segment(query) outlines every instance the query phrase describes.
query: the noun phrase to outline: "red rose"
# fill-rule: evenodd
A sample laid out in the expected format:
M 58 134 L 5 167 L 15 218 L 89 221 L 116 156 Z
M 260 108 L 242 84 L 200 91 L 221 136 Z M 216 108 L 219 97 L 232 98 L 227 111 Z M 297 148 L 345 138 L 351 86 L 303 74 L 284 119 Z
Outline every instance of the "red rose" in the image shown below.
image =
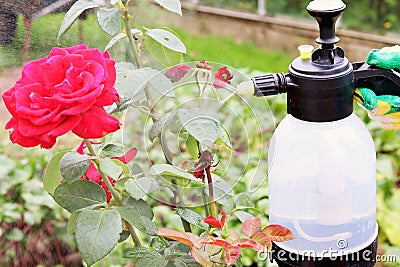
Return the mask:
M 115 64 L 107 52 L 103 53 L 96 49 L 89 49 L 85 44 L 68 48 L 53 48 L 47 57 L 32 61 L 26 64 L 22 72 L 22 76 L 13 87 L 3 94 L 3 100 L 12 117 L 6 125 L 5 129 L 13 129 L 10 135 L 11 141 L 25 147 L 32 147 L 38 145 L 44 148 L 50 148 L 56 143 L 56 138 L 70 131 L 83 138 L 100 138 L 109 133 L 118 130 L 120 124 L 118 120 L 107 113 L 103 107 L 108 106 L 119 100 L 119 96 L 114 87 L 116 77 Z

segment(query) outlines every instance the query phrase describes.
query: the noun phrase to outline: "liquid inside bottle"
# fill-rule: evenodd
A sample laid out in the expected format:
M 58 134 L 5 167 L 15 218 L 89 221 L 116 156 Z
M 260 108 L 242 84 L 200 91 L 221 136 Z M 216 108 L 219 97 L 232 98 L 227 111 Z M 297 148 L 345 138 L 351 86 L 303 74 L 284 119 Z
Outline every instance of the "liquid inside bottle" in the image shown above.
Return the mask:
M 333 252 L 339 256 L 358 251 L 371 244 L 377 236 L 376 213 L 376 160 L 374 144 L 368 131 L 359 118 L 353 114 L 339 121 L 318 123 L 301 121 L 289 115 L 280 123 L 273 136 L 269 150 L 269 178 L 270 223 L 283 225 L 291 230 L 296 238 L 293 240 L 277 244 L 280 248 L 299 254 L 311 254 L 316 257 L 331 257 Z

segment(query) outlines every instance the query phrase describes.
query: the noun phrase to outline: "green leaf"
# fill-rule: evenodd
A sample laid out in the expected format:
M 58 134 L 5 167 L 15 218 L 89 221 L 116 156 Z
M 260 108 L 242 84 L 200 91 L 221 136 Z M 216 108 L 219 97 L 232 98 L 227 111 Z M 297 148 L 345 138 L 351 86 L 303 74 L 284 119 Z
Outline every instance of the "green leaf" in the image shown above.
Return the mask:
M 136 247 L 134 248 L 128 249 L 124 251 L 124 253 L 123 257 L 126 258 L 131 258 L 136 259 L 136 260 L 144 257 L 148 254 L 150 253 L 148 249 L 149 248 L 143 247 Z
M 203 216 L 202 216 L 198 213 L 190 209 L 181 208 L 177 208 L 176 211 L 178 215 L 189 223 L 194 225 L 200 228 L 200 229 L 207 230 L 209 229 L 209 225 L 203 222 Z
M 103 205 L 107 205 L 106 199 L 106 195 L 102 187 L 96 183 L 88 180 L 77 180 L 70 184 L 65 182 L 60 184 L 55 190 L 53 198 L 58 204 L 70 212 L 74 212 L 81 209 L 97 207 Z
M 191 255 L 183 255 L 178 258 L 175 259 L 175 266 L 178 267 L 199 267 L 202 266 L 198 263 L 196 261 Z
M 200 108 L 191 108 L 189 109 L 180 109 L 178 112 L 178 116 L 185 129 L 197 140 L 199 141 L 202 146 L 209 147 L 213 145 L 219 136 L 220 129 L 218 116 L 212 112 L 208 110 Z
M 101 156 L 107 158 L 115 157 L 119 157 L 124 155 L 124 147 L 121 145 L 110 144 L 106 144 L 102 149 L 101 147 Z
M 174 123 L 176 123 L 177 119 L 176 114 L 176 110 L 175 109 L 174 111 L 167 113 L 154 123 L 152 127 L 149 132 L 149 138 L 152 143 L 156 137 L 157 138 L 163 131 L 165 129 L 170 125 Z
M 234 214 L 242 223 L 248 219 L 255 217 L 249 213 L 242 211 L 236 211 Z
M 168 264 L 168 262 L 161 254 L 154 252 L 152 252 L 145 255 L 145 256 L 139 259 L 135 265 L 135 267 L 147 267 L 151 266 L 164 267 Z
M 128 198 L 125 202 L 125 205 L 135 207 L 141 215 L 146 217 L 151 220 L 154 216 L 151 206 L 145 201 L 141 199 L 142 200 L 136 200 L 132 198 Z
M 121 19 L 118 8 L 108 8 L 110 9 L 105 8 L 101 8 L 97 13 L 97 16 L 98 22 L 100 26 L 104 31 L 105 32 L 110 35 L 113 36 L 118 33 L 121 27 Z
M 157 70 L 149 68 L 144 68 L 148 71 L 149 79 L 148 81 L 151 86 L 164 96 L 173 97 L 175 97 L 174 86 L 170 80 L 161 72 Z
M 140 210 L 133 206 L 115 206 L 117 207 L 113 207 L 118 211 L 122 218 L 130 224 L 135 227 L 139 230 L 147 234 L 152 235 L 156 235 L 157 233 L 157 228 L 152 220 L 140 213 Z
M 113 47 L 117 42 L 127 37 L 128 36 L 124 33 L 121 33 L 117 35 L 110 40 L 105 47 L 104 51 L 105 50 L 106 51 Z M 137 29 L 131 29 L 132 36 L 133 35 L 137 35 L 141 36 L 143 34 L 142 31 L 141 31 Z
M 66 181 L 71 182 L 72 182 L 79 179 L 85 174 L 89 167 L 91 161 L 91 157 L 87 155 L 82 155 L 75 151 L 74 151 L 66 153 L 61 159 L 60 164 L 60 172 L 62 176 Z
M 247 207 L 254 207 L 254 205 L 250 198 L 250 196 L 246 193 L 240 193 L 236 198 L 236 208 Z
M 190 173 L 189 173 L 184 170 L 174 166 L 167 164 L 156 164 L 158 165 L 153 165 L 149 171 L 150 175 L 157 176 L 161 176 L 166 179 L 178 179 L 192 181 L 200 185 L 204 185 L 204 183 L 200 180 L 196 178 Z
M 182 57 L 182 53 L 171 50 L 162 45 L 158 42 L 155 40 L 151 38 L 147 38 L 145 42 L 144 43 L 147 50 L 154 59 L 161 64 L 166 67 L 168 67 L 176 65 L 180 63 L 181 63 Z
M 54 155 L 51 159 L 47 166 L 43 179 L 43 184 L 44 188 L 49 194 L 53 195 L 56 188 L 60 182 L 63 178 L 60 171 L 60 162 L 61 158 L 69 151 L 63 151 L 65 152 L 60 152 Z
M 167 248 L 164 251 L 164 255 L 168 258 L 174 258 L 179 257 L 183 255 L 187 255 L 190 251 L 190 246 L 189 246 L 177 241 L 169 241 L 168 244 Z
M 234 194 L 233 189 L 227 182 L 217 175 L 216 174 L 212 174 L 212 178 L 214 187 L 214 197 L 216 202 L 227 207 L 232 208 L 234 204 L 231 198 Z M 205 188 L 205 192 L 208 196 L 209 192 L 206 188 Z
M 179 0 L 155 0 L 158 4 L 167 10 L 178 14 L 182 16 L 181 4 Z
M 145 32 L 145 34 L 149 37 L 150 37 L 159 43 L 163 46 L 173 51 L 181 53 L 186 53 L 186 48 L 182 41 L 175 35 L 171 32 L 167 30 L 163 29 L 151 29 Z
M 150 245 L 155 251 L 159 252 L 164 250 L 167 246 L 167 244 L 165 240 L 158 236 L 154 236 L 156 237 L 153 237 L 150 243 Z
M 115 64 L 116 70 L 116 89 L 121 97 L 125 99 L 129 99 L 132 98 L 138 94 L 143 91 L 147 83 L 148 76 L 145 70 L 139 69 L 135 69 L 134 65 L 130 63 L 126 62 L 119 62 Z
M 123 39 L 127 37 L 128 36 L 124 33 L 119 33 L 119 34 L 112 38 L 106 45 L 104 51 L 106 51 L 113 47 L 118 41 Z
M 81 13 L 87 9 L 92 8 L 99 7 L 99 4 L 94 0 L 77 0 L 72 6 L 66 14 L 63 20 L 60 28 L 58 33 L 57 40 L 58 41 L 68 30 Z
M 126 192 L 132 197 L 137 200 L 138 200 L 145 196 L 145 195 L 155 191 L 159 190 L 160 188 L 156 180 L 150 177 L 142 177 L 140 178 L 132 179 L 128 179 L 124 184 Z
M 76 223 L 78 216 L 81 213 L 78 211 L 76 211 L 72 213 L 68 221 L 66 228 L 68 234 L 73 234 L 75 231 L 76 227 Z
M 135 69 L 133 65 L 129 63 L 124 62 L 120 62 L 116 64 L 117 77 L 116 84 L 117 91 L 122 97 L 126 99 L 134 97 L 143 91 L 146 85 L 149 84 L 160 93 L 165 96 L 174 97 L 175 95 L 172 82 L 168 79 L 159 71 L 148 67 L 139 69 Z
M 100 170 L 105 174 L 115 180 L 118 180 L 119 175 L 122 173 L 122 168 L 115 163 L 114 161 L 109 158 L 101 158 L 100 161 Z
M 199 152 L 197 142 L 195 138 L 190 134 L 189 135 L 186 141 L 186 148 L 188 152 L 194 159 L 198 159 L 199 155 Z
M 219 134 L 218 138 L 216 142 L 217 145 L 226 147 L 227 148 L 230 150 L 232 150 L 232 146 L 229 135 L 225 128 L 220 125 L 219 130 Z
M 117 243 L 119 239 L 119 235 L 122 230 L 121 218 L 118 212 L 114 210 L 85 210 L 80 213 L 77 219 L 77 222 L 75 236 L 78 248 L 81 255 L 84 260 L 89 266 L 100 260 L 110 253 Z
M 225 181 L 224 179 L 213 173 L 212 172 L 212 177 L 214 188 L 216 188 L 222 191 L 223 192 L 227 195 L 234 196 L 234 192 L 232 186 Z

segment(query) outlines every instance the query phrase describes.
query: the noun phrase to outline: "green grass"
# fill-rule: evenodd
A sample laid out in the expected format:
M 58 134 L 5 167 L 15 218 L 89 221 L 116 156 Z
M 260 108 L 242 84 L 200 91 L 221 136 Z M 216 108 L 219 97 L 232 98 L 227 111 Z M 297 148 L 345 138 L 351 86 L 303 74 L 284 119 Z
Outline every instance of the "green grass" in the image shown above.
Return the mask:
M 289 57 L 282 52 L 278 51 L 269 51 L 260 48 L 251 43 L 237 44 L 231 39 L 227 38 L 220 38 L 212 36 L 208 37 L 193 36 L 176 29 L 189 52 L 187 58 L 197 60 L 205 59 L 206 60 L 225 64 L 237 68 L 249 68 L 253 70 L 258 70 L 268 72 L 286 72 L 291 60 Z
M 209 61 L 221 63 L 237 68 L 248 68 L 252 70 L 259 70 L 269 72 L 275 72 L 286 71 L 291 59 L 281 52 L 264 50 L 250 43 L 236 44 L 232 39 L 211 36 L 207 37 L 202 37 L 189 34 L 179 29 L 173 29 L 176 30 L 187 47 L 189 53 L 184 57 L 184 61 L 200 60 L 203 59 Z M 66 47 L 78 44 L 79 43 L 77 22 L 73 25 L 66 35 L 62 37 L 58 45 L 56 37 L 63 18 L 63 14 L 56 14 L 43 17 L 33 22 L 30 55 L 30 60 L 46 56 L 53 46 L 57 46 Z M 24 29 L 21 18 L 18 24 L 16 39 L 13 44 L 5 46 L 0 46 L 0 70 L 21 64 L 22 53 L 24 34 Z M 96 47 L 102 50 L 111 37 L 100 30 L 95 16 L 91 15 L 87 20 L 83 22 L 83 30 L 86 43 L 91 47 Z M 120 57 L 116 51 L 114 57 Z

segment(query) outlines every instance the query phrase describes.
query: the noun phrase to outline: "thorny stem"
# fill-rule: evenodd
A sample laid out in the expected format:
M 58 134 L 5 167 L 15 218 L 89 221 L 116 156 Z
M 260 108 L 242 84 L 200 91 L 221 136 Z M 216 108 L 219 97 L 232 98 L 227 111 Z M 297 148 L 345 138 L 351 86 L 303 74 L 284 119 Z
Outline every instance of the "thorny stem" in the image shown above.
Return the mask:
M 210 204 L 211 213 L 214 218 L 217 218 L 217 211 L 215 202 L 214 197 L 214 191 L 212 177 L 210 169 L 211 169 L 211 166 L 209 166 L 204 170 L 206 170 L 207 180 L 209 192 Z
M 128 5 L 131 0 L 128 0 L 126 5 L 124 9 L 122 9 L 124 17 L 124 23 L 125 29 L 128 39 L 131 53 L 134 55 L 136 66 L 139 68 L 143 68 L 144 64 L 140 54 L 140 50 L 137 45 L 131 33 L 130 18 L 131 18 L 128 12 Z M 157 117 L 153 111 L 154 105 L 151 95 L 150 89 L 148 85 L 146 85 L 144 90 L 149 106 L 150 111 L 149 113 L 154 124 L 157 122 Z M 175 179 L 172 180 L 174 189 L 173 191 L 176 204 L 176 208 L 182 206 L 182 199 L 180 190 Z M 166 161 L 168 164 L 172 165 L 172 162 L 169 160 L 171 153 L 167 146 L 164 144 L 163 146 L 162 138 L 161 134 L 158 135 Z M 185 232 L 191 232 L 190 224 L 181 217 L 182 224 L 184 228 Z
M 118 193 L 111 184 L 107 176 L 101 171 L 100 166 L 100 162 L 98 159 L 94 159 L 94 163 L 95 163 L 103 181 L 106 185 L 108 190 L 111 194 L 119 206 L 124 206 L 124 203 L 122 202 Z M 127 221 L 126 223 L 127 227 L 131 235 L 133 241 L 136 247 L 140 247 L 141 246 L 141 242 L 135 231 L 135 230 Z M 91 155 L 96 155 L 96 154 L 89 140 L 88 139 L 84 139 L 84 141 Z

